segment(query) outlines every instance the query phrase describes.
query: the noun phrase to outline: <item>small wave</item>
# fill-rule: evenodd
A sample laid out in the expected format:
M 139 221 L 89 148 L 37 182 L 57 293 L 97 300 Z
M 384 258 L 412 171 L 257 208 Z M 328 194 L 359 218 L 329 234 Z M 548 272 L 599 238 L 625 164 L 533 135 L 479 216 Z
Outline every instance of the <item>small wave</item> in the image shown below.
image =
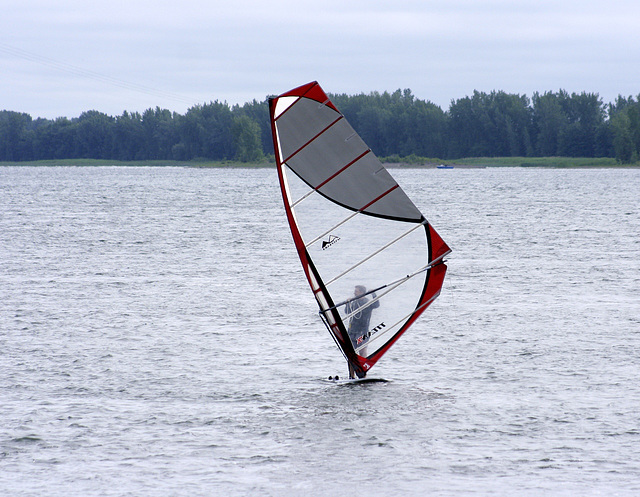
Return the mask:
M 15 438 L 11 441 L 18 443 L 36 443 L 42 441 L 43 441 L 43 439 L 35 435 L 26 435 L 26 436 Z

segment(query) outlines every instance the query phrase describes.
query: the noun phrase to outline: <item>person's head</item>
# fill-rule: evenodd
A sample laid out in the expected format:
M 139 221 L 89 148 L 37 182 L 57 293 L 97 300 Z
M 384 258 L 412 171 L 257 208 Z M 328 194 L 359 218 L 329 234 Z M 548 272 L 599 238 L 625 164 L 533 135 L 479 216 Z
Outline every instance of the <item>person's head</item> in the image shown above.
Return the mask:
M 359 297 L 365 294 L 366 292 L 366 287 L 361 285 L 357 285 L 355 286 L 354 295 L 357 297 Z

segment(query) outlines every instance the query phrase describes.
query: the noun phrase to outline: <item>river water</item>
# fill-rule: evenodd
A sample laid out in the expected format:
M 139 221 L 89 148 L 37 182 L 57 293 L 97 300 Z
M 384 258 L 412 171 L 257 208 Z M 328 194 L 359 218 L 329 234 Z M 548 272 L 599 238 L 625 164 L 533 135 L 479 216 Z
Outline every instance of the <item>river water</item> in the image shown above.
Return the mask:
M 369 374 L 389 382 L 339 386 L 323 379 L 332 374 L 346 374 L 345 361 L 322 324 L 295 253 L 282 208 L 275 169 L 113 168 L 0 168 L 0 494 L 15 496 L 90 496 L 487 495 L 640 495 L 640 169 L 552 169 L 392 170 L 393 175 L 453 249 L 442 294 Z

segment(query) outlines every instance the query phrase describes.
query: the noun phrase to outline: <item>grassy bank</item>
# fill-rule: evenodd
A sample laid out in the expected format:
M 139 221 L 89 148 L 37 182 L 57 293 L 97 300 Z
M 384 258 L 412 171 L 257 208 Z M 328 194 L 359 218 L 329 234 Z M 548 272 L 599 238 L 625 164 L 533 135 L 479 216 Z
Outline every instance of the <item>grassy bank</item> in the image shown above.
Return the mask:
M 640 163 L 632 164 L 618 164 L 614 158 L 582 158 L 560 157 L 491 157 L 445 160 L 430 158 L 423 158 L 412 156 L 405 158 L 395 156 L 381 159 L 388 167 L 413 167 L 434 168 L 440 164 L 464 168 L 501 167 L 535 167 L 558 168 L 600 168 L 623 167 L 640 167 Z M 238 168 L 274 167 L 274 161 L 266 159 L 260 162 L 215 161 L 203 159 L 198 159 L 187 161 L 153 160 L 143 161 L 127 161 L 83 159 L 29 161 L 21 162 L 0 162 L 0 166 L 75 166 L 79 167 L 106 166 L 163 167 L 194 167 L 217 168 L 227 167 Z
M 639 167 L 640 163 L 632 164 L 620 164 L 613 158 L 584 158 L 562 157 L 482 157 L 445 160 L 434 158 L 421 158 L 413 156 L 403 158 L 395 157 L 382 158 L 382 161 L 392 167 L 435 167 L 442 165 L 465 168 L 502 167 L 534 167 L 557 168 L 600 168 L 623 167 Z
M 599 168 L 622 167 L 628 167 L 631 165 L 623 165 L 619 163 L 613 158 L 584 158 L 562 157 L 506 157 L 486 158 L 468 158 L 449 162 L 478 167 L 538 167 L 561 168 Z

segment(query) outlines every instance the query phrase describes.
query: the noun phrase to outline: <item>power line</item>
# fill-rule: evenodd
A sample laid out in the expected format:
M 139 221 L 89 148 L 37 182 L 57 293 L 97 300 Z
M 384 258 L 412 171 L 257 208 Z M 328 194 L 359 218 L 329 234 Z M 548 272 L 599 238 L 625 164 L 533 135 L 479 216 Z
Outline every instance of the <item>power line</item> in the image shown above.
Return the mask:
M 31 52 L 0 42 L 0 51 L 13 56 L 49 67 L 70 74 L 83 77 L 108 84 L 125 89 L 189 104 L 195 103 L 177 94 L 130 82 L 85 69 L 54 59 Z

